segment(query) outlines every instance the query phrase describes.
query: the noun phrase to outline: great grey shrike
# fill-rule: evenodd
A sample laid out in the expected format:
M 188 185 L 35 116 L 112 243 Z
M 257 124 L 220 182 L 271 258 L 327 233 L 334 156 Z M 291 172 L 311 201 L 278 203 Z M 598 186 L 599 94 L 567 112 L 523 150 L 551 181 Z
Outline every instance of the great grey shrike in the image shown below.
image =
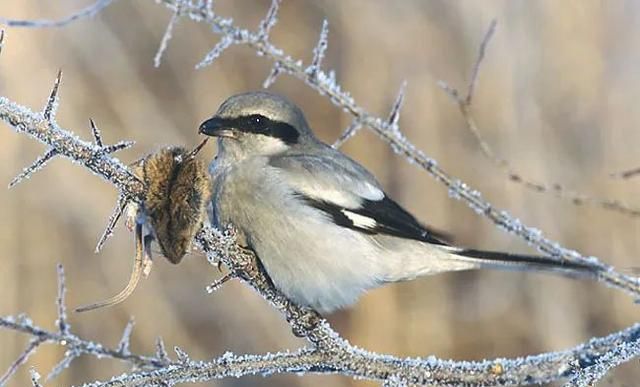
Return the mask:
M 230 97 L 219 108 L 215 115 L 201 124 L 199 131 L 205 135 L 218 137 L 218 154 L 209 167 L 212 178 L 213 225 L 219 227 L 230 224 L 235 226 L 246 243 L 257 255 L 274 285 L 290 299 L 298 304 L 311 307 L 321 312 L 329 312 L 353 304 L 365 291 L 385 284 L 443 272 L 486 268 L 525 271 L 555 271 L 571 275 L 594 276 L 594 268 L 577 263 L 560 263 L 547 257 L 511 254 L 454 247 L 439 239 L 435 233 L 386 195 L 372 174 L 348 156 L 317 139 L 309 127 L 301 110 L 285 98 L 266 92 L 251 92 Z

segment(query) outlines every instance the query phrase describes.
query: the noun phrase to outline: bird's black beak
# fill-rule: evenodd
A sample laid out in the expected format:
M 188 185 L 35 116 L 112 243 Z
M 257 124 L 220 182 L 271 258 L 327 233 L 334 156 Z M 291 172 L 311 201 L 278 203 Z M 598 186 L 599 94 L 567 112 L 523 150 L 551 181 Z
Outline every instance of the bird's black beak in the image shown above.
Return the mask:
M 236 138 L 235 132 L 228 124 L 226 119 L 215 116 L 207 120 L 202 123 L 199 128 L 199 133 L 204 134 L 208 136 Z

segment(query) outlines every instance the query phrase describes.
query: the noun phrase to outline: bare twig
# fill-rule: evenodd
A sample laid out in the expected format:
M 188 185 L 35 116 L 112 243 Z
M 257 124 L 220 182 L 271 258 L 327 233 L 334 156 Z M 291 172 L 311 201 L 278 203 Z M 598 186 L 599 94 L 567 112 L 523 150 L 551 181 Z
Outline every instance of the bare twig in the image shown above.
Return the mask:
M 318 41 L 316 46 L 313 50 L 313 56 L 311 64 L 307 67 L 306 71 L 311 78 L 316 78 L 321 71 L 322 61 L 324 58 L 326 50 L 328 46 L 328 22 L 325 18 L 322 25 L 321 30 Z
M 69 16 L 59 20 L 19 20 L 4 18 L 0 17 L 0 23 L 12 27 L 42 28 L 59 27 L 63 27 L 81 19 L 93 17 L 99 13 L 114 2 L 116 0 L 98 0 L 93 4 Z
M 96 253 L 100 252 L 105 243 L 113 234 L 114 229 L 126 208 L 130 200 L 129 198 L 122 194 L 118 196 L 117 202 L 114 208 L 112 213 L 109 218 L 107 225 L 100 238 L 96 246 L 95 251 Z
M 484 155 L 499 168 L 505 172 L 509 180 L 536 192 L 553 194 L 557 197 L 568 201 L 576 205 L 589 204 L 630 216 L 635 217 L 640 216 L 640 208 L 633 207 L 618 200 L 597 198 L 570 190 L 557 183 L 549 184 L 534 181 L 514 170 L 508 161 L 498 156 L 482 135 L 474 117 L 471 112 L 472 102 L 477 84 L 479 74 L 490 38 L 494 35 L 497 21 L 493 20 L 480 44 L 479 53 L 473 66 L 465 97 L 459 91 L 444 81 L 439 81 L 438 85 L 448 94 L 457 106 L 464 120 L 466 127 L 475 139 Z M 627 177 L 632 170 L 621 174 Z
M 122 334 L 121 338 L 117 347 L 118 352 L 126 356 L 127 355 L 131 354 L 130 349 L 130 345 L 131 337 L 135 323 L 135 320 L 132 318 L 130 318 L 125 327 Z
M 615 173 L 612 173 L 610 176 L 614 178 L 628 179 L 634 177 L 638 175 L 640 175 L 640 168 L 635 168 L 624 171 Z
M 49 331 L 34 325 L 31 319 L 23 315 L 16 317 L 9 316 L 0 318 L 0 328 L 16 331 L 31 336 L 31 340 L 28 346 L 14 362 L 0 379 L 0 386 L 4 386 L 11 376 L 15 374 L 18 368 L 26 362 L 29 356 L 35 352 L 39 346 L 46 343 L 53 344 L 66 348 L 65 354 L 61 360 L 49 373 L 46 380 L 50 380 L 62 372 L 77 357 L 83 354 L 87 354 L 99 358 L 110 358 L 120 360 L 142 369 L 158 369 L 168 365 L 172 362 L 167 358 L 151 357 L 132 354 L 127 350 L 122 350 L 121 345 L 116 349 L 109 348 L 100 343 L 84 339 L 71 332 L 71 328 L 66 319 L 66 309 L 64 296 L 66 292 L 64 272 L 62 266 L 58 264 L 57 268 L 58 282 L 58 291 L 56 299 L 57 318 L 56 323 L 57 331 Z
M 486 53 L 486 49 L 495 32 L 497 24 L 497 20 L 493 19 L 490 24 L 489 27 L 484 36 L 479 47 L 479 52 L 473 67 L 467 92 L 465 99 L 466 104 L 470 105 L 474 94 L 477 82 L 480 69 Z
M 37 348 L 44 342 L 39 338 L 35 338 L 30 341 L 28 345 L 25 349 L 9 367 L 7 371 L 0 377 L 0 387 L 3 387 L 22 365 L 24 365 L 30 356 L 31 355 L 36 352 Z
M 64 269 L 61 263 L 57 265 L 58 286 L 57 297 L 56 296 L 57 316 L 56 325 L 59 331 L 63 335 L 68 335 L 70 332 L 70 325 L 67 320 L 67 314 L 65 302 L 66 290 Z
M 54 149 L 50 149 L 41 156 L 34 161 L 31 165 L 27 167 L 9 183 L 9 188 L 12 188 L 26 179 L 28 179 L 36 172 L 40 170 L 47 165 L 52 158 L 58 154 Z
M 157 69 L 160 66 L 162 57 L 168 46 L 168 44 L 172 37 L 173 33 L 173 28 L 177 23 L 180 17 L 180 7 L 179 5 L 174 13 L 173 13 L 164 33 L 160 44 L 156 54 L 154 58 L 154 65 Z
M 340 148 L 343 144 L 356 134 L 362 127 L 362 123 L 358 119 L 354 119 L 338 138 L 332 145 L 335 149 Z
M 270 32 L 273 27 L 277 22 L 277 16 L 280 6 L 281 0 L 272 0 L 270 7 L 264 19 L 261 21 L 258 32 L 258 36 L 261 40 L 266 41 L 268 40 Z

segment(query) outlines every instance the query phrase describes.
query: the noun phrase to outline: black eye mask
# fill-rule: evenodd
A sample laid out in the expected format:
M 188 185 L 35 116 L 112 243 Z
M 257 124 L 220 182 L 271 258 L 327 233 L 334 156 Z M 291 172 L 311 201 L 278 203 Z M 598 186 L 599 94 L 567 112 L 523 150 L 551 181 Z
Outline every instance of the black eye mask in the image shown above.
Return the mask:
M 233 129 L 242 132 L 260 134 L 280 139 L 286 144 L 290 145 L 297 143 L 300 135 L 298 131 L 292 126 L 284 122 L 271 120 L 264 116 L 257 114 L 243 116 L 232 118 L 226 118 L 214 117 L 204 122 L 200 127 L 200 132 L 210 135 L 215 135 L 216 130 L 227 129 Z

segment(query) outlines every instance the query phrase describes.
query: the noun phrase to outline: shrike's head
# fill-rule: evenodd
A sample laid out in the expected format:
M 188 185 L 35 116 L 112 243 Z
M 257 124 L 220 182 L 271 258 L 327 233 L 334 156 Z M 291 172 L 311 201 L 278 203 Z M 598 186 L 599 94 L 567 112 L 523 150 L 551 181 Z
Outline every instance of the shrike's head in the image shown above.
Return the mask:
M 239 157 L 244 157 L 254 155 L 275 155 L 297 146 L 315 141 L 302 112 L 298 107 L 283 97 L 265 92 L 251 92 L 233 96 L 227 99 L 219 108 L 215 115 L 200 125 L 199 132 L 209 136 L 219 137 L 219 146 Z

